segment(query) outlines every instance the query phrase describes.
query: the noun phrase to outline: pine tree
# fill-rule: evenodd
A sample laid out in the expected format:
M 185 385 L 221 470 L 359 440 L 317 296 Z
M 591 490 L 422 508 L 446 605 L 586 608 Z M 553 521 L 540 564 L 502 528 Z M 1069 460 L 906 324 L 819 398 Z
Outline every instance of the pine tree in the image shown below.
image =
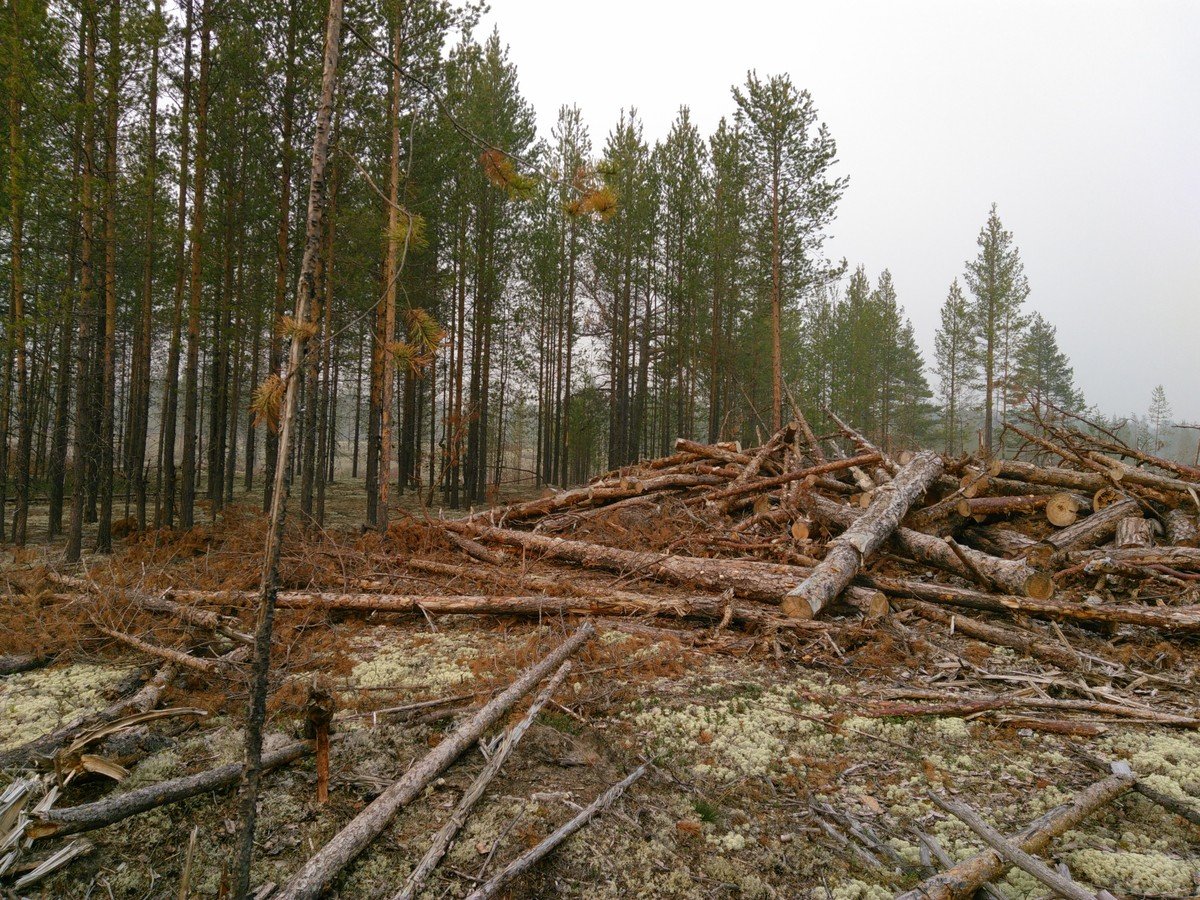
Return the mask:
M 965 279 L 974 297 L 971 307 L 975 345 L 984 393 L 984 411 L 983 442 L 988 452 L 992 452 L 996 400 L 999 395 L 1002 417 L 1007 409 L 1009 364 L 1024 323 L 1020 310 L 1029 292 L 1022 262 L 1011 232 L 1004 230 L 994 203 L 978 237 L 979 255 L 967 263 Z
M 1161 438 L 1165 430 L 1170 426 L 1172 407 L 1167 399 L 1163 385 L 1159 384 L 1153 389 L 1147 418 L 1152 428 L 1152 447 L 1151 452 L 1157 452 L 1162 449 L 1164 443 Z
M 969 387 L 978 380 L 978 360 L 973 350 L 970 309 L 956 278 L 952 283 L 941 310 L 941 323 L 935 338 L 935 356 L 942 410 L 944 443 L 948 453 L 961 453 L 964 447 L 964 423 Z
M 1046 321 L 1040 313 L 1035 313 L 1030 317 L 1028 328 L 1019 341 L 1015 357 L 1016 379 L 1019 391 L 1035 401 L 1043 399 L 1068 412 L 1077 412 L 1083 405 L 1083 398 L 1074 385 L 1074 375 L 1068 359 L 1057 343 L 1056 328 Z
M 836 143 L 824 124 L 818 122 L 817 111 L 809 92 L 798 90 L 787 75 L 776 75 L 762 81 L 755 72 L 748 73 L 744 87 L 732 89 L 739 120 L 745 132 L 751 168 L 754 227 L 762 293 L 769 301 L 772 424 L 776 430 L 782 426 L 783 337 L 783 308 L 796 309 L 802 298 L 834 274 L 821 255 L 826 228 L 832 221 L 848 179 L 832 177 L 829 170 L 836 162 Z

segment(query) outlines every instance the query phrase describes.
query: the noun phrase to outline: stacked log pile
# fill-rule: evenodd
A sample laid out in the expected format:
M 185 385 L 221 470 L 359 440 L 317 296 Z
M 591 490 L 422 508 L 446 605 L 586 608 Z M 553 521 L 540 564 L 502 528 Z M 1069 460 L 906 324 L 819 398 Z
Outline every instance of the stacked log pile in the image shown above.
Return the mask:
M 599 628 L 651 633 L 719 651 L 772 653 L 778 660 L 811 664 L 830 648 L 839 657 L 862 629 L 888 630 L 908 641 L 917 619 L 930 631 L 1014 650 L 1043 667 L 1028 685 L 986 672 L 949 684 L 881 688 L 850 700 L 862 716 L 967 716 L 1068 735 L 1095 736 L 1109 721 L 1200 728 L 1200 714 L 1177 682 L 1132 666 L 1117 645 L 1189 645 L 1200 632 L 1200 471 L 1061 424 L 1010 429 L 1024 443 L 1014 458 L 950 457 L 931 452 L 885 452 L 830 411 L 835 433 L 819 437 L 801 417 L 754 448 L 678 440 L 673 454 L 603 474 L 586 485 L 457 518 L 412 517 L 393 528 L 421 551 L 393 555 L 380 576 L 379 549 L 326 583 L 286 584 L 276 603 L 282 617 L 324 610 L 341 616 L 492 616 L 542 620 L 586 616 Z M 0 756 L 0 765 L 62 773 L 86 769 L 90 740 L 159 717 L 200 715 L 188 707 L 153 711 L 176 676 L 219 680 L 240 677 L 249 641 L 254 593 L 174 585 L 120 589 L 131 615 L 170 622 L 189 642 L 172 646 L 93 617 L 92 627 L 124 648 L 158 660 L 158 675 L 130 699 Z M 499 699 L 474 710 L 457 734 L 388 789 L 311 860 L 276 896 L 315 897 L 423 788 L 594 633 L 588 622 Z M 963 896 L 1016 864 L 1040 872 L 1031 855 L 1092 811 L 1139 785 L 1134 772 L 1116 771 L 1092 790 L 1008 840 L 981 821 L 971 825 L 993 848 L 930 880 L 911 896 Z M 9 826 L 30 842 L 95 829 L 163 803 L 234 786 L 241 772 L 236 764 L 84 807 L 55 809 L 53 798 L 20 815 L 33 782 L 9 793 Z M 49 572 L 43 598 L 77 601 L 113 590 L 89 578 Z M 555 846 L 552 841 L 480 887 L 489 896 Z M 471 806 L 468 802 L 439 835 L 424 866 L 434 866 Z M 275 751 L 269 765 L 281 766 L 311 755 L 315 745 L 304 740 Z M 321 778 L 328 786 L 329 732 L 315 729 Z M 943 808 L 971 823 L 974 812 L 944 800 Z M 560 673 L 534 705 L 534 716 L 561 681 Z M 618 793 L 649 770 L 642 766 L 614 789 Z M 1133 689 L 1150 681 L 1157 686 L 1152 701 Z M 503 746 L 507 756 L 529 721 Z M 588 817 L 613 798 L 604 794 Z

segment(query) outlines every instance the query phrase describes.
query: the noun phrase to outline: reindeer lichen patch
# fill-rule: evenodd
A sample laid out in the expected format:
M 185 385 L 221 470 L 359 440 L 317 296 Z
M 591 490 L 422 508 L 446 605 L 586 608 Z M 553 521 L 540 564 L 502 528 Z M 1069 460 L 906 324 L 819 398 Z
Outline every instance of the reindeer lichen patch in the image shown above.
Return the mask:
M 364 657 L 353 669 L 352 677 L 360 687 L 373 688 L 386 687 L 404 691 L 435 691 L 458 688 L 473 681 L 474 675 L 469 662 L 479 656 L 480 651 L 460 634 L 442 632 L 427 634 L 406 635 L 398 640 L 389 629 L 375 629 L 375 633 L 360 642 L 357 655 Z
M 1089 882 L 1095 886 L 1143 895 L 1191 896 L 1195 887 L 1194 879 L 1200 872 L 1200 859 L 1183 860 L 1156 853 L 1118 852 L 1094 849 L 1078 849 L 1065 854 L 1065 859 L 1076 879 Z
M 1109 751 L 1118 757 L 1127 759 L 1133 770 L 1139 777 L 1162 776 L 1153 785 L 1164 792 L 1182 798 L 1200 799 L 1200 735 L 1194 732 L 1179 733 L 1157 730 L 1144 732 L 1123 732 L 1111 738 L 1107 744 Z M 1167 787 L 1167 781 L 1174 785 L 1174 789 Z
M 786 754 L 785 735 L 798 730 L 803 722 L 793 715 L 790 694 L 778 688 L 771 688 L 756 698 L 739 697 L 706 705 L 694 703 L 675 709 L 659 707 L 636 713 L 632 718 L 633 725 L 643 732 L 652 750 L 675 758 L 689 766 L 694 774 L 722 781 L 767 774 Z
M 0 678 L 0 711 L 6 726 L 0 740 L 0 750 L 12 748 L 31 740 L 83 714 L 98 710 L 106 705 L 105 692 L 128 675 L 128 669 L 85 663 L 76 663 L 36 670 Z

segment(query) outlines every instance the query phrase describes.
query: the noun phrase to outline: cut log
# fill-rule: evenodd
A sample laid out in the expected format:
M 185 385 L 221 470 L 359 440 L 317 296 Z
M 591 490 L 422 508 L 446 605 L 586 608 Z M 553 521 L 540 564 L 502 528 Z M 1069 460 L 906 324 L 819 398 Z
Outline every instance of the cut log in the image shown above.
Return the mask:
M 1094 812 L 1132 789 L 1135 778 L 1129 775 L 1114 775 L 1094 784 L 1076 796 L 1072 802 L 1053 809 L 1010 838 L 1010 842 L 1026 853 L 1035 854 L 1043 851 L 1054 838 L 1077 826 Z M 945 872 L 926 880 L 912 890 L 896 896 L 898 900 L 967 900 L 985 882 L 999 880 L 1011 867 L 1011 862 L 995 849 L 989 849 L 962 862 Z
M 968 547 L 959 547 L 969 561 L 965 564 L 943 540 L 900 525 L 892 538 L 892 542 L 901 553 L 918 561 L 971 580 L 978 571 L 1006 592 L 1039 597 L 1046 599 L 1055 594 L 1053 581 L 1037 572 L 1022 561 L 1002 559 Z M 800 496 L 799 503 L 813 516 L 826 523 L 848 528 L 863 514 L 815 494 L 806 492 Z
M 892 482 L 879 488 L 870 508 L 845 531 L 828 545 L 825 557 L 808 578 L 785 596 L 781 605 L 785 614 L 802 618 L 815 617 L 845 589 L 862 566 L 892 534 L 912 504 L 942 471 L 942 459 L 933 453 L 922 453 L 900 471 Z
M 1070 494 L 1061 492 L 1050 497 L 1046 507 L 1046 518 L 1053 525 L 1060 528 L 1067 527 L 1075 523 L 1082 505 L 1076 497 Z
M 911 597 L 942 605 L 954 606 L 1010 615 L 1021 613 L 1039 618 L 1093 625 L 1126 624 L 1160 629 L 1166 632 L 1200 633 L 1200 605 L 1167 607 L 1154 607 L 1139 605 L 1092 605 L 986 593 L 956 586 L 877 576 L 859 576 L 858 584 L 885 592 L 890 596 Z
M 428 876 L 437 866 L 449 848 L 451 843 L 491 781 L 504 764 L 542 709 L 560 686 L 572 667 L 571 661 L 562 664 L 536 698 L 520 722 L 507 733 L 499 746 L 492 754 L 484 768 L 461 798 L 445 824 L 436 834 L 430 847 L 408 877 L 404 885 L 395 895 L 393 900 L 413 900 Z
M 1111 482 L 1102 474 L 1095 472 L 1083 472 L 1071 469 L 1039 466 L 1025 461 L 1003 459 L 996 457 L 989 462 L 989 473 L 993 476 L 1091 494 L 1101 489 L 1111 486 Z
M 648 764 L 642 764 L 621 781 L 609 788 L 574 817 L 535 846 L 515 859 L 496 875 L 468 895 L 467 900 L 489 900 L 495 896 L 516 878 L 532 867 L 614 802 L 635 782 L 643 776 L 648 768 Z
M 814 475 L 818 476 L 833 472 L 846 470 L 854 466 L 865 465 L 878 462 L 880 458 L 878 454 L 868 454 L 848 459 L 831 461 L 824 464 L 783 473 L 777 476 L 757 480 L 738 487 L 715 491 L 686 501 L 690 504 L 705 502 L 717 502 L 771 489 Z
M 1022 495 L 1020 496 L 1005 496 L 962 498 L 957 501 L 956 511 L 965 518 L 981 515 L 1001 515 L 1017 512 L 1024 512 L 1045 507 L 1050 498 L 1042 495 Z
M 243 763 L 234 762 L 199 773 L 147 786 L 90 803 L 68 808 L 51 809 L 36 815 L 26 831 L 27 838 L 36 839 L 53 836 L 58 837 L 102 828 L 159 807 L 198 795 L 231 788 L 241 779 Z M 300 740 L 263 755 L 263 769 L 268 770 L 280 767 L 313 752 L 313 743 Z
M 0 676 L 16 674 L 44 667 L 55 659 L 55 654 L 11 654 L 9 655 L 0 655 Z
M 1117 549 L 1125 550 L 1130 549 L 1149 548 L 1153 546 L 1153 535 L 1150 521 L 1142 517 L 1127 516 L 1118 521 L 1115 532 L 1114 543 Z
M 473 744 L 516 703 L 593 636 L 596 630 L 588 623 L 583 623 L 574 633 L 540 661 L 527 669 L 503 692 L 473 715 L 375 799 L 308 860 L 304 867 L 281 888 L 273 900 L 316 900 L 329 882 L 379 835 L 397 813 L 421 794 L 427 786 Z
M 1058 550 L 1067 550 L 1082 549 L 1101 543 L 1115 532 L 1118 522 L 1125 517 L 1140 514 L 1140 507 L 1135 500 L 1127 499 L 1083 518 L 1074 524 L 1049 536 L 1046 541 Z
M 1198 531 L 1196 516 L 1187 513 L 1180 509 L 1175 509 L 1167 512 L 1164 519 L 1167 542 L 1172 545 L 1179 546 L 1196 547 L 1200 531 Z
M 911 610 L 923 618 L 941 624 L 954 631 L 991 644 L 1007 647 L 1049 663 L 1067 671 L 1075 670 L 1081 666 L 1081 660 L 1071 649 L 1059 643 L 1044 640 L 1027 631 L 982 621 L 971 616 L 960 613 L 952 613 L 932 604 L 907 598 L 894 598 L 892 602 L 901 609 Z

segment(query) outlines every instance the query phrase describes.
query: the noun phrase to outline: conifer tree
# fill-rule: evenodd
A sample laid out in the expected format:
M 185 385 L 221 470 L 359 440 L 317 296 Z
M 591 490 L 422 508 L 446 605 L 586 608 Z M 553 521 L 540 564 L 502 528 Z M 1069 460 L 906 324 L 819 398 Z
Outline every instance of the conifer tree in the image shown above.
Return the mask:
M 1058 346 L 1056 329 L 1039 313 L 1030 315 L 1028 328 L 1019 341 L 1015 358 L 1018 388 L 1024 394 L 1035 400 L 1042 398 L 1069 412 L 1078 411 L 1083 405 L 1083 398 L 1075 386 L 1073 371 L 1068 359 Z
M 943 422 L 943 434 L 947 453 L 961 453 L 964 448 L 964 428 L 968 390 L 978 379 L 978 358 L 973 351 L 974 347 L 970 309 L 956 278 L 951 284 L 941 310 L 941 323 L 935 338 L 935 358 L 939 384 Z
M 1171 423 L 1172 408 L 1167 398 L 1162 384 L 1158 384 L 1153 389 L 1147 418 L 1153 430 L 1152 435 L 1152 452 L 1158 452 L 1164 445 L 1162 436 Z
M 966 264 L 965 280 L 974 297 L 971 307 L 975 344 L 984 393 L 983 443 L 988 453 L 994 449 L 993 437 L 996 401 L 999 396 L 1002 416 L 1007 407 L 1009 366 L 1016 346 L 1016 338 L 1023 329 L 1024 319 L 1020 310 L 1030 291 L 1020 256 L 1011 233 L 1004 228 L 993 203 L 986 222 L 980 231 L 977 241 L 979 252 L 976 258 Z

